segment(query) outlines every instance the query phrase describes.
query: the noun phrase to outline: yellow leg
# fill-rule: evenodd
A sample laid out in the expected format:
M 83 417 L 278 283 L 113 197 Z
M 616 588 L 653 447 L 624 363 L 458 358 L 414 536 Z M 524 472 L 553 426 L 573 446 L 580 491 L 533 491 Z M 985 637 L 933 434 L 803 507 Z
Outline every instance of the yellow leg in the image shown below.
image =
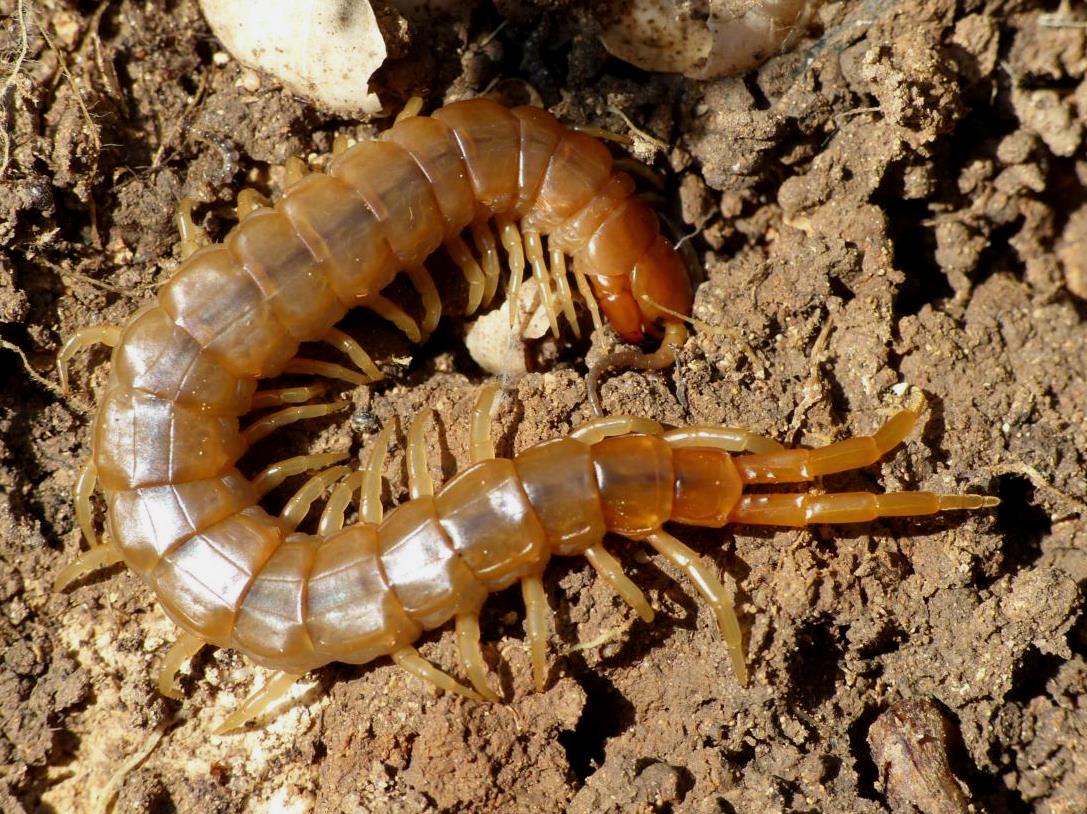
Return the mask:
M 760 453 L 777 451 L 785 448 L 775 440 L 739 428 L 712 426 L 690 426 L 664 433 L 661 438 L 674 448 L 689 447 L 708 447 L 720 449 L 732 453 L 751 452 Z
M 333 328 L 322 338 L 324 342 L 333 346 L 349 357 L 372 383 L 384 379 L 383 375 L 373 362 L 370 356 L 354 338 L 340 330 Z
M 253 480 L 253 486 L 258 496 L 263 496 L 283 483 L 286 479 L 310 470 L 322 468 L 336 463 L 346 458 L 350 453 L 346 450 L 336 452 L 295 456 L 275 463 L 262 470 Z
M 578 289 L 583 301 L 588 308 L 593 322 L 594 330 L 600 330 L 603 326 L 603 321 L 595 296 L 587 279 L 583 273 L 579 272 L 576 267 L 573 270 L 573 275 Z
M 497 384 L 489 383 L 480 390 L 476 403 L 473 409 L 471 421 L 471 459 L 473 463 L 495 458 L 495 450 L 490 434 L 490 427 L 496 398 L 500 390 Z
M 417 678 L 434 686 L 441 690 L 454 693 L 473 700 L 482 701 L 482 697 L 421 657 L 416 648 L 408 646 L 392 653 L 391 657 L 396 664 Z
M 433 495 L 433 481 L 429 473 L 426 456 L 425 423 L 433 414 L 433 409 L 420 410 L 410 425 L 408 436 L 407 465 L 409 488 L 409 494 L 412 499 Z
M 720 633 L 726 644 L 734 671 L 740 684 L 746 685 L 748 681 L 742 646 L 742 637 L 732 598 L 713 572 L 697 553 L 668 533 L 658 529 L 646 537 L 647 542 L 673 565 L 687 575 L 714 612 Z
M 53 587 L 54 592 L 61 592 L 74 582 L 100 568 L 107 567 L 122 561 L 122 556 L 119 550 L 114 545 L 106 543 L 97 546 L 82 554 L 62 569 L 54 580 Z
M 407 100 L 404 106 L 394 119 L 394 125 L 406 119 L 417 116 L 421 112 L 424 102 L 422 97 L 414 95 Z
M 175 215 L 175 223 L 180 239 L 179 247 L 182 260 L 187 258 L 200 248 L 210 243 L 210 239 L 205 230 L 197 225 L 192 216 L 192 209 L 199 202 L 194 198 L 185 195 L 178 204 L 178 209 Z
M 346 466 L 336 466 L 314 475 L 305 482 L 286 503 L 280 514 L 281 521 L 290 530 L 296 529 L 306 517 L 315 501 L 332 485 L 350 473 L 350 468 Z
M 255 211 L 259 209 L 268 207 L 272 204 L 264 195 L 251 188 L 244 188 L 238 193 L 236 201 L 236 211 L 238 219 L 242 220 Z
M 557 286 L 557 297 L 567 321 L 571 328 L 576 338 L 580 338 L 581 333 L 574 305 L 572 292 L 568 279 L 564 253 L 560 249 L 550 248 L 550 255 L 551 264 L 550 269 Z M 597 306 L 593 298 L 591 307 Z
M 72 357 L 79 351 L 91 345 L 98 344 L 104 344 L 110 347 L 115 347 L 119 344 L 123 328 L 116 325 L 99 325 L 80 329 L 67 339 L 58 354 L 57 361 L 58 375 L 62 391 L 67 395 L 69 391 L 69 383 L 68 366 Z
M 347 368 L 339 364 L 297 357 L 290 360 L 284 368 L 284 373 L 302 375 L 315 375 L 327 378 L 341 380 L 359 386 L 371 383 L 370 379 L 356 371 Z
M 570 433 L 569 437 L 590 445 L 594 444 L 605 438 L 634 433 L 639 433 L 651 435 L 659 435 L 663 430 L 662 426 L 657 422 L 647 418 L 634 416 L 617 415 L 596 418 L 576 428 Z
M 627 603 L 644 621 L 649 622 L 653 621 L 655 614 L 643 592 L 625 575 L 619 562 L 604 548 L 601 543 L 588 549 L 584 554 L 599 576 L 607 582 L 617 594 L 624 599 Z
M 486 279 L 482 269 L 464 242 L 458 235 L 445 242 L 446 251 L 461 271 L 468 286 L 468 299 L 466 307 L 466 315 L 470 316 L 474 314 L 483 300 L 486 288 Z
M 386 426 L 374 440 L 367 462 L 364 469 L 365 477 L 360 493 L 359 514 L 361 522 L 376 525 L 380 523 L 383 517 L 383 509 L 381 500 L 382 484 L 382 473 L 392 432 L 392 426 Z
M 311 399 L 324 394 L 327 389 L 325 385 L 320 383 L 316 383 L 312 385 L 264 390 L 256 392 L 250 405 L 250 410 L 257 410 L 288 405 L 303 404 Z
M 285 176 L 285 186 L 288 187 L 292 186 L 310 173 L 309 167 L 305 160 L 297 156 L 291 156 L 286 159 L 284 166 Z
M 247 445 L 252 445 L 281 427 L 301 420 L 325 416 L 348 407 L 349 403 L 345 401 L 336 401 L 331 403 L 288 407 L 258 419 L 248 426 L 242 433 Z
M 162 695 L 176 700 L 181 698 L 182 694 L 175 686 L 175 678 L 182 664 L 194 656 L 208 642 L 183 630 L 166 655 L 159 673 L 157 682 L 159 691 Z
M 486 678 L 486 672 L 480 645 L 479 613 L 457 615 L 455 627 L 457 643 L 462 666 L 474 688 L 485 699 L 495 702 L 500 701 L 499 697 L 489 685 Z
M 379 293 L 369 296 L 360 304 L 394 325 L 406 335 L 413 344 L 420 344 L 422 340 L 422 333 L 417 322 L 399 306 Z
M 522 594 L 526 608 L 525 629 L 529 644 L 535 685 L 537 692 L 544 692 L 548 672 L 547 665 L 547 651 L 548 621 L 552 614 L 546 596 L 541 578 L 537 575 L 524 577 L 521 581 Z
M 73 490 L 73 498 L 75 515 L 83 536 L 92 548 L 98 546 L 99 542 L 94 527 L 91 500 L 97 481 L 97 471 L 92 461 L 89 460 L 81 469 Z
M 525 250 L 540 291 L 542 300 L 553 336 L 559 337 L 558 313 L 554 293 L 551 286 L 551 276 L 543 251 L 542 242 L 539 234 L 532 231 L 526 231 L 523 238 Z M 511 224 L 510 229 L 520 238 L 516 224 Z M 505 228 L 503 234 L 505 243 Z
M 337 133 L 334 138 L 331 153 L 332 157 L 337 157 L 345 152 L 357 142 L 354 138 L 344 133 Z
M 483 303 L 484 307 L 488 306 L 496 293 L 501 271 L 498 254 L 496 240 L 488 222 L 484 220 L 479 220 L 472 223 L 470 228 L 477 251 L 481 259 L 481 264 L 485 279 L 485 290 L 483 296 Z M 517 279 L 517 287 L 519 288 L 521 279 Z M 513 282 L 511 275 L 511 287 Z
M 363 485 L 366 473 L 362 471 L 354 471 L 336 486 L 329 498 L 319 520 L 317 532 L 320 536 L 324 537 L 342 529 L 344 525 L 346 510 L 354 493 Z
M 428 336 L 433 333 L 439 322 L 442 312 L 442 305 L 439 293 L 429 272 L 422 265 L 407 270 L 406 272 L 413 287 L 419 295 L 424 307 L 424 314 L 422 326 L 422 333 L 424 337 Z
M 222 734 L 239 728 L 248 722 L 258 717 L 288 693 L 294 683 L 300 678 L 302 674 L 297 674 L 278 671 L 272 675 L 264 686 L 250 695 L 236 710 L 229 714 L 220 726 L 215 730 L 215 734 Z

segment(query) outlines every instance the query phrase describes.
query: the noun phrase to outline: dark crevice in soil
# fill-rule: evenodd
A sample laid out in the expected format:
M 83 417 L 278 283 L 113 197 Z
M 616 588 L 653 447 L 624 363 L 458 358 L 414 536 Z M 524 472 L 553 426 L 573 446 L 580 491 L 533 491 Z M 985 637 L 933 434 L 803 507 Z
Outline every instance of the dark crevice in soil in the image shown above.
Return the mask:
M 611 681 L 601 674 L 587 670 L 579 670 L 575 677 L 592 700 L 586 707 L 574 730 L 560 732 L 557 737 L 566 754 L 570 767 L 579 781 L 584 782 L 604 761 L 605 745 L 607 740 L 620 734 L 635 721 L 635 711 L 633 705 L 622 695 Z

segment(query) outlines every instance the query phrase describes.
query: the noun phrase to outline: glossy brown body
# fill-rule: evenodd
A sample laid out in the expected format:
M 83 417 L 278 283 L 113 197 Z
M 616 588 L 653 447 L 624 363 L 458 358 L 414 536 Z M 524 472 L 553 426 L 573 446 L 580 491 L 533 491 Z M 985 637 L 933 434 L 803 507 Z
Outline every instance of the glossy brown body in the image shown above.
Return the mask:
M 187 259 L 154 300 L 124 327 L 95 423 L 92 462 L 107 500 L 110 535 L 129 565 L 151 583 L 170 616 L 189 632 L 212 643 L 237 648 L 266 664 L 299 671 L 332 660 L 363 662 L 415 637 L 531 568 L 542 568 L 551 552 L 575 553 L 604 533 L 601 507 L 589 502 L 582 529 L 567 528 L 548 501 L 567 499 L 540 456 L 565 455 L 561 463 L 590 471 L 578 444 L 546 447 L 524 458 L 533 474 L 526 479 L 510 462 L 487 462 L 464 472 L 434 499 L 414 501 L 393 511 L 379 529 L 352 528 L 321 540 L 293 533 L 258 506 L 253 486 L 234 467 L 247 446 L 237 420 L 248 411 L 259 379 L 279 374 L 304 341 L 320 338 L 353 306 L 387 286 L 400 270 L 417 266 L 444 242 L 478 219 L 508 213 L 574 258 L 575 266 L 593 282 L 602 310 L 625 338 L 640 340 L 659 314 L 638 299 L 642 293 L 677 312 L 689 313 L 691 293 L 685 269 L 626 175 L 613 171 L 611 156 L 599 141 L 565 128 L 544 111 L 473 100 L 396 124 L 377 141 L 357 145 L 334 160 L 328 174 L 307 175 L 270 209 L 258 210 L 242 221 L 220 245 L 202 249 Z M 480 504 L 481 492 L 495 502 Z

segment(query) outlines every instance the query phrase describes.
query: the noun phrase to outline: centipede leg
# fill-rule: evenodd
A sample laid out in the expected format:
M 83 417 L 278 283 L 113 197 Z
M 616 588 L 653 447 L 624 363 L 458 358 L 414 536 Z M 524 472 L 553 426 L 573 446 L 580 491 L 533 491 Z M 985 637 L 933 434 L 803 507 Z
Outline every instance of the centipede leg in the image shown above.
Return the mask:
M 495 401 L 500 389 L 496 383 L 489 383 L 480 390 L 477 400 L 472 412 L 471 425 L 471 461 L 475 463 L 481 461 L 493 459 L 495 455 L 495 449 L 490 434 L 490 429 Z
M 116 347 L 120 342 L 122 327 L 117 325 L 100 325 L 80 329 L 70 336 L 64 343 L 57 357 L 58 376 L 62 390 L 66 395 L 69 391 L 69 383 L 68 366 L 72 357 L 79 351 L 94 344 L 104 344 L 110 347 Z
M 351 469 L 346 466 L 336 466 L 314 475 L 305 482 L 286 503 L 280 513 L 280 518 L 286 528 L 293 530 L 297 528 L 308 514 L 314 503 L 329 487 L 349 474 Z
M 54 580 L 53 587 L 54 592 L 60 592 L 66 589 L 69 585 L 96 570 L 121 562 L 123 558 L 119 549 L 114 545 L 106 543 L 97 546 L 85 552 L 63 568 Z
M 479 701 L 484 700 L 479 694 L 458 682 L 452 677 L 423 658 L 414 647 L 407 646 L 392 653 L 391 657 L 395 663 L 415 677 L 442 690 L 454 693 L 470 699 Z
M 419 115 L 424 105 L 424 101 L 422 97 L 414 95 L 407 100 L 404 106 L 394 119 L 394 125 L 404 120 Z
M 345 514 L 354 492 L 361 488 L 365 480 L 366 473 L 362 471 L 355 471 L 345 478 L 337 485 L 331 494 L 319 519 L 317 532 L 320 536 L 325 537 L 343 528 L 345 520 Z
M 370 451 L 369 457 L 364 468 L 365 476 L 360 490 L 359 517 L 361 522 L 376 525 L 380 523 L 383 517 L 383 508 L 381 500 L 382 484 L 382 473 L 386 456 L 392 433 L 392 426 L 386 426 L 376 437 Z
M 804 482 L 821 476 L 859 468 L 873 464 L 901 443 L 913 429 L 924 403 L 915 408 L 901 410 L 889 419 L 871 436 L 857 436 L 813 449 L 788 449 L 742 456 L 735 460 L 744 483 L 757 483 Z
M 175 217 L 175 224 L 179 237 L 179 250 L 181 259 L 186 259 L 201 247 L 208 244 L 210 239 L 205 230 L 196 224 L 191 211 L 198 201 L 194 197 L 186 196 L 180 200 Z
M 632 433 L 641 433 L 651 435 L 658 435 L 663 432 L 663 427 L 656 421 L 643 417 L 624 415 L 616 415 L 595 418 L 571 431 L 569 437 L 590 445 L 597 443 L 605 438 Z
M 239 728 L 250 721 L 256 718 L 287 694 L 295 682 L 302 677 L 302 674 L 290 673 L 283 671 L 277 671 L 272 675 L 264 686 L 247 697 L 238 708 L 228 715 L 216 730 L 215 734 L 222 734 Z
M 479 307 L 484 297 L 486 289 L 486 278 L 482 269 L 462 239 L 457 235 L 445 242 L 445 248 L 449 256 L 461 271 L 468 286 L 468 298 L 465 312 L 467 316 L 473 315 Z
M 748 682 L 742 647 L 742 636 L 731 596 L 698 554 L 673 536 L 659 529 L 647 535 L 646 541 L 674 566 L 685 573 L 714 612 L 719 630 L 725 642 L 738 681 L 744 686 Z
M 429 473 L 426 457 L 426 449 L 425 428 L 426 422 L 433 414 L 433 410 L 427 409 L 419 412 L 414 418 L 410 426 L 407 441 L 407 468 L 409 492 L 411 499 L 416 499 L 421 497 L 432 496 L 434 492 L 433 481 Z
M 525 252 L 529 261 L 539 288 L 545 310 L 547 314 L 552 333 L 556 338 L 559 334 L 558 317 L 558 310 L 555 300 L 555 294 L 551 286 L 551 275 L 543 250 L 541 237 L 537 231 L 525 231 L 523 237 Z M 507 228 L 517 237 L 519 242 L 521 237 L 517 230 L 516 224 L 510 223 Z M 503 242 L 505 243 L 506 228 L 503 228 Z
M 188 632 L 182 631 L 164 658 L 162 666 L 158 674 L 157 684 L 159 692 L 163 695 L 176 700 L 182 698 L 182 693 L 175 687 L 175 678 L 183 663 L 194 656 L 208 642 Z
M 998 506 L 1000 501 L 996 496 L 968 494 L 938 494 L 924 491 L 875 494 L 866 492 L 854 492 L 822 494 L 793 493 L 752 494 L 742 496 L 730 516 L 730 522 L 747 524 L 798 527 L 821 523 L 841 523 L 868 522 L 883 517 L 923 516 L 951 510 L 973 510 Z
M 484 307 L 488 306 L 496 293 L 501 271 L 495 237 L 486 220 L 477 220 L 471 224 L 470 228 L 476 248 L 481 258 L 481 265 L 485 278 L 485 288 L 483 296 L 483 303 Z M 511 268 L 510 290 L 514 291 L 514 282 L 518 291 L 521 281 L 519 276 L 515 282 Z
M 267 197 L 254 189 L 246 187 L 239 191 L 236 198 L 236 213 L 239 221 L 244 219 L 253 212 L 259 209 L 269 207 L 271 204 Z
M 490 701 L 496 702 L 500 700 L 498 694 L 488 685 L 480 642 L 479 615 L 475 614 L 460 614 L 456 616 L 455 629 L 457 644 L 462 666 L 474 688 L 480 695 Z
M 568 278 L 564 253 L 559 249 L 550 247 L 551 273 L 556 283 L 558 301 L 569 324 L 576 338 L 581 336 L 580 327 L 574 305 L 573 297 Z M 596 306 L 595 299 L 593 299 L 591 308 Z
M 588 280 L 584 274 L 578 271 L 575 264 L 573 271 L 573 275 L 579 292 L 583 301 L 589 309 L 594 328 L 594 330 L 600 330 L 603 326 L 603 320 L 600 311 L 590 284 Z
M 350 454 L 348 449 L 329 453 L 311 454 L 295 456 L 272 464 L 260 472 L 253 480 L 253 486 L 258 496 L 263 496 L 283 483 L 287 478 L 295 476 L 304 472 L 329 466 L 343 460 Z
M 295 357 L 286 364 L 283 372 L 288 374 L 305 375 L 314 375 L 348 382 L 357 386 L 369 384 L 372 380 L 358 372 L 339 364 L 299 357 Z
M 97 471 L 92 460 L 88 460 L 86 464 L 82 467 L 73 489 L 73 499 L 76 518 L 83 536 L 92 548 L 98 546 L 99 542 L 94 527 L 91 500 L 97 481 Z
M 649 622 L 653 621 L 655 614 L 643 592 L 625 574 L 619 561 L 606 550 L 601 543 L 585 550 L 585 556 L 599 576 L 607 582 L 612 588 L 644 621 Z
M 325 393 L 327 389 L 325 385 L 320 383 L 310 385 L 304 386 L 272 389 L 255 392 L 250 405 L 250 410 L 257 410 L 288 405 L 303 404 Z
M 757 453 L 772 452 L 785 449 L 780 443 L 770 438 L 740 428 L 713 426 L 691 426 L 670 431 L 663 434 L 661 438 L 671 446 L 677 448 L 697 446 L 716 448 L 732 453 L 752 452 Z
M 526 609 L 525 630 L 529 644 L 535 687 L 538 692 L 544 692 L 548 673 L 547 650 L 548 622 L 552 615 L 540 575 L 525 576 L 521 581 L 522 594 Z
M 347 408 L 350 404 L 344 400 L 321 404 L 293 406 L 262 417 L 256 420 L 245 429 L 242 434 L 246 442 L 250 446 L 283 426 L 302 420 L 324 416 Z
M 413 287 L 420 297 L 424 307 L 424 315 L 421 328 L 423 336 L 426 337 L 433 333 L 441 317 L 442 311 L 441 299 L 432 277 L 428 271 L 421 265 L 407 269 L 406 273 Z
M 284 163 L 285 182 L 285 186 L 289 187 L 293 185 L 309 174 L 309 167 L 305 160 L 297 156 L 289 156 Z
M 328 331 L 322 339 L 322 341 L 334 347 L 349 357 L 352 361 L 366 376 L 371 383 L 382 380 L 384 376 L 358 341 L 341 330 L 333 328 Z
M 380 317 L 390 322 L 403 332 L 413 344 L 420 344 L 422 340 L 422 332 L 417 321 L 399 306 L 380 294 L 372 294 L 359 304 L 372 311 Z

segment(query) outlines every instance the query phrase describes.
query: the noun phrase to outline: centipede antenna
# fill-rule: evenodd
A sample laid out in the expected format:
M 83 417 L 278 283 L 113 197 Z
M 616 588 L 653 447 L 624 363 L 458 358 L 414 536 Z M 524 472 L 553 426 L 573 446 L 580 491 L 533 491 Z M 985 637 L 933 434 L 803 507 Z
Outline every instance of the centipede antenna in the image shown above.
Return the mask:
M 599 380 L 603 373 L 612 369 L 625 369 L 656 370 L 671 366 L 675 360 L 675 352 L 687 340 L 688 332 L 683 322 L 666 322 L 664 337 L 659 348 L 651 353 L 634 350 L 618 351 L 608 355 L 590 367 L 586 380 L 587 391 L 590 405 L 595 415 L 600 416 L 604 414 L 599 392 Z

